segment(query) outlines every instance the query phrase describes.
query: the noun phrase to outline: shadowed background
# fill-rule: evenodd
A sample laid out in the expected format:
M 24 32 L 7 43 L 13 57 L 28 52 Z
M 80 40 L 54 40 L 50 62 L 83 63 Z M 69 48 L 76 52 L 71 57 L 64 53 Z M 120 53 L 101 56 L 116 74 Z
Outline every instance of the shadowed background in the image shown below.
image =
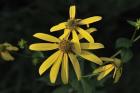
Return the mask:
M 127 20 L 135 20 L 140 17 L 140 0 L 76 0 L 73 2 L 70 0 L 0 0 L 0 43 L 7 42 L 17 46 L 18 41 L 22 38 L 30 44 L 36 41 L 32 36 L 34 33 L 39 32 L 50 33 L 49 30 L 52 26 L 68 19 L 69 15 L 69 6 L 74 3 L 76 4 L 77 8 L 77 13 L 76 18 L 85 18 L 98 15 L 103 17 L 103 20 L 91 25 L 97 28 L 99 31 L 92 34 L 94 37 L 96 42 L 100 42 L 105 45 L 105 49 L 101 50 L 98 54 L 101 56 L 111 56 L 115 51 L 115 42 L 117 38 L 122 37 L 126 37 L 130 38 L 135 28 L 127 23 Z M 60 85 L 54 87 L 36 79 L 39 78 L 38 72 L 38 68 L 40 64 L 36 66 L 32 64 L 32 60 L 31 57 L 25 54 L 25 50 L 21 49 L 18 53 L 12 54 L 15 56 L 16 60 L 12 62 L 5 62 L 2 60 L 0 60 L 0 93 L 51 93 L 56 88 Z M 140 93 L 140 88 L 139 90 L 140 82 L 140 55 L 139 51 L 140 47 L 140 41 L 135 43 L 133 48 L 134 56 L 132 60 L 126 64 L 124 66 L 122 77 L 120 81 L 116 84 L 113 84 L 109 79 L 105 82 L 104 87 L 102 87 L 104 91 L 100 92 L 101 93 Z M 59 31 L 61 32 L 51 33 L 51 34 L 56 36 L 61 35 L 63 31 Z M 40 61 L 42 62 L 46 57 Z

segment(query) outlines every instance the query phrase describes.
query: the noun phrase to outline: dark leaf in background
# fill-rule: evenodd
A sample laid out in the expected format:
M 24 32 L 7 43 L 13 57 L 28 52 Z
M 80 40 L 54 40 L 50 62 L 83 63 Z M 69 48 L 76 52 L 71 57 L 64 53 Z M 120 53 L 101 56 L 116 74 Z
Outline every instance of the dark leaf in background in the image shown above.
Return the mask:
M 72 87 L 67 85 L 62 85 L 64 86 L 61 86 L 55 89 L 52 93 L 73 93 L 73 91 Z
M 121 58 L 122 62 L 126 63 L 127 62 L 128 62 L 132 59 L 133 55 L 133 53 L 131 49 L 121 49 Z
M 132 46 L 132 41 L 126 38 L 119 38 L 118 40 L 117 38 L 116 45 L 116 49 L 127 48 L 133 47 Z

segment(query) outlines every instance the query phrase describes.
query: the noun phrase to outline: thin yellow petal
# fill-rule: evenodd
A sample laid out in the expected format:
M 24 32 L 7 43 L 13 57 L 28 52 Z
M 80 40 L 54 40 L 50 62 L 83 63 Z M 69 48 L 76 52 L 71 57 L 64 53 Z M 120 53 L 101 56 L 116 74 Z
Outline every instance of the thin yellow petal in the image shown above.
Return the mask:
M 80 25 L 90 24 L 101 20 L 103 18 L 100 16 L 94 16 L 92 17 L 91 17 L 84 19 L 79 22 Z
M 79 33 L 88 41 L 94 43 L 94 40 L 92 36 L 87 32 L 83 29 L 79 27 L 76 28 Z
M 122 74 L 122 68 L 120 68 L 116 71 L 114 83 L 117 83 L 119 80 Z
M 81 78 L 81 71 L 79 63 L 76 57 L 77 56 L 71 53 L 68 54 L 74 68 L 76 75 L 79 81 Z
M 16 47 L 12 45 L 9 43 L 5 43 L 3 44 L 6 48 L 6 50 L 11 51 L 18 51 L 19 50 L 18 47 Z
M 46 59 L 42 64 L 39 69 L 39 74 L 42 75 L 47 69 L 51 67 L 54 62 L 56 61 L 59 56 L 61 52 L 62 51 L 58 51 L 56 52 Z
M 113 62 L 115 60 L 112 58 L 104 57 L 100 57 L 101 60 L 107 62 Z
M 92 27 L 93 28 L 89 28 L 86 30 L 89 34 L 90 33 L 97 31 L 97 29 Z
M 61 41 L 57 38 L 51 35 L 42 33 L 37 33 L 33 35 L 33 36 L 42 40 L 48 41 L 51 42 L 59 42 Z
M 114 79 L 117 71 L 117 68 L 115 67 L 113 75 L 113 77 Z
M 97 76 L 97 80 L 101 80 L 102 79 L 110 73 L 114 68 L 113 64 L 112 67 L 111 67 L 105 71 L 100 73 L 98 77 Z
M 102 66 L 98 68 L 93 71 L 93 74 L 98 74 L 105 71 L 109 69 L 114 65 L 111 64 L 107 64 L 109 65 Z
M 58 25 L 54 26 L 50 29 L 51 32 L 58 31 L 66 28 L 66 23 L 68 22 L 64 22 L 60 23 Z
M 58 44 L 54 43 L 38 43 L 34 44 L 31 44 L 29 47 L 30 50 L 41 51 L 53 50 L 57 48 L 58 48 Z
M 81 49 L 97 49 L 104 48 L 104 45 L 100 43 L 80 43 L 81 45 Z
M 98 30 L 95 28 L 90 28 L 84 31 L 88 32 L 89 34 L 96 31 Z M 78 34 L 79 40 L 84 38 L 83 37 L 81 34 Z
M 56 81 L 59 70 L 62 60 L 63 56 L 63 52 L 61 52 L 58 58 L 52 67 L 50 71 L 50 79 L 51 83 L 55 83 L 55 81 Z
M 64 39 L 68 39 L 68 38 L 70 34 L 70 30 L 69 29 L 65 29 L 64 32 L 64 34 L 59 37 L 61 40 Z
M 97 64 L 102 65 L 103 63 L 101 59 L 92 53 L 91 53 L 87 51 L 82 50 L 81 54 L 78 56 L 80 56 L 88 60 Z
M 72 41 L 74 44 L 75 51 L 74 49 L 74 51 L 79 54 L 80 52 L 81 54 L 81 49 L 79 39 L 77 35 L 76 31 L 73 30 L 72 33 L 73 37 Z
M 17 47 L 11 46 L 13 47 L 7 47 L 6 50 L 11 51 L 18 51 L 20 49 Z
M 69 75 L 68 70 L 68 55 L 65 53 L 63 58 L 61 72 L 62 81 L 64 84 L 68 84 L 68 73 Z
M 69 12 L 70 18 L 70 19 L 74 19 L 76 14 L 76 7 L 77 6 L 74 5 L 70 6 Z
M 13 55 L 12 57 L 11 54 L 7 51 L 3 52 L 0 53 L 0 54 L 3 60 L 8 61 L 13 61 L 14 59 Z

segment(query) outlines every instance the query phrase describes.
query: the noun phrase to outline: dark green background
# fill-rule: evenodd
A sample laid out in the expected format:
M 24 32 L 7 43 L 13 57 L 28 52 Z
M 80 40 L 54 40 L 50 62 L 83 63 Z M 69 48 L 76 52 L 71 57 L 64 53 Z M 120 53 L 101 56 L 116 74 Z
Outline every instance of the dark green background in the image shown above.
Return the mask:
M 99 32 L 92 34 L 97 42 L 102 42 L 106 48 L 101 51 L 99 49 L 99 56 L 111 56 L 115 51 L 115 41 L 120 37 L 125 37 L 130 38 L 133 32 L 134 28 L 126 22 L 129 20 L 135 20 L 140 17 L 140 0 L 0 0 L 0 44 L 6 41 L 12 43 L 13 45 L 17 45 L 18 41 L 22 38 L 28 41 L 28 45 L 32 43 L 37 41 L 32 36 L 34 33 L 39 32 L 49 33 L 49 30 L 52 26 L 68 19 L 69 7 L 72 4 L 76 4 L 77 8 L 77 13 L 76 18 L 86 18 L 92 16 L 99 15 L 103 17 L 103 20 L 91 25 L 97 28 Z M 43 82 L 38 80 L 39 77 L 38 72 L 38 68 L 40 64 L 35 66 L 32 63 L 31 55 L 25 55 L 31 53 L 25 53 L 25 50 L 20 49 L 18 53 L 13 54 L 16 59 L 14 62 L 4 62 L 2 59 L 0 62 L 0 93 L 50 93 L 59 86 L 50 86 Z M 133 59 L 128 63 L 124 65 L 123 73 L 121 80 L 117 84 L 113 84 L 110 80 L 107 80 L 102 88 L 105 91 L 101 93 L 140 93 L 140 51 L 139 53 L 140 47 L 139 41 L 133 45 L 134 56 Z M 62 30 L 61 33 L 56 32 L 56 34 L 52 33 L 54 35 L 58 35 L 62 34 Z M 45 58 L 40 60 L 42 62 Z

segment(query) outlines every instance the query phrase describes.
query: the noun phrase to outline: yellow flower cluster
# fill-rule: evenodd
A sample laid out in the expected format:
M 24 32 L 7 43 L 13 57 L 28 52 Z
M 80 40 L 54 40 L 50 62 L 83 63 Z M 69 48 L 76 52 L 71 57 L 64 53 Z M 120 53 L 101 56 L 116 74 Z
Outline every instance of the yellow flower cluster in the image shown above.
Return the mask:
M 103 18 L 99 16 L 95 16 L 84 19 L 76 19 L 75 17 L 76 11 L 76 7 L 77 6 L 73 5 L 71 7 L 70 5 L 69 14 L 70 18 L 66 21 L 68 22 L 63 22 L 57 25 L 52 27 L 50 30 L 52 32 L 62 30 L 64 29 L 64 34 L 62 35 L 58 38 L 48 34 L 42 33 L 37 33 L 33 35 L 33 36 L 42 40 L 46 41 L 46 43 L 39 43 L 31 44 L 29 47 L 30 50 L 39 51 L 43 51 L 56 50 L 56 52 L 54 53 L 45 60 L 42 64 L 39 69 L 39 74 L 41 75 L 45 73 L 45 71 L 51 68 L 50 71 L 50 79 L 51 83 L 55 83 L 57 79 L 57 77 L 61 66 L 61 74 L 62 82 L 65 84 L 67 84 L 69 80 L 69 63 L 68 61 L 70 60 L 74 69 L 75 72 L 78 80 L 82 79 L 81 78 L 81 71 L 80 66 L 78 61 L 77 56 L 79 56 L 83 58 L 99 65 L 102 65 L 103 63 L 101 59 L 94 54 L 88 51 L 91 50 L 92 50 L 104 48 L 104 45 L 100 43 L 95 43 L 94 39 L 93 38 L 90 34 L 92 32 L 96 31 L 96 29 L 94 28 L 89 28 L 85 30 L 79 26 L 81 25 L 85 25 L 89 26 L 89 24 L 93 23 L 102 19 Z M 80 39 L 85 39 L 89 42 L 85 42 L 81 43 Z
M 13 51 L 17 51 L 20 50 L 16 47 L 8 43 L 2 43 L 4 44 L 0 44 L 0 56 L 3 60 L 8 61 L 13 61 L 14 59 L 14 57 L 9 53 Z
M 97 74 L 98 75 L 97 80 L 101 80 L 102 79 L 114 70 L 113 76 L 114 80 L 114 83 L 118 82 L 119 78 L 120 79 L 122 72 L 122 64 L 121 60 L 117 58 L 113 58 L 101 57 L 101 61 L 102 59 L 106 64 L 105 65 L 98 68 L 94 70 L 93 74 Z

